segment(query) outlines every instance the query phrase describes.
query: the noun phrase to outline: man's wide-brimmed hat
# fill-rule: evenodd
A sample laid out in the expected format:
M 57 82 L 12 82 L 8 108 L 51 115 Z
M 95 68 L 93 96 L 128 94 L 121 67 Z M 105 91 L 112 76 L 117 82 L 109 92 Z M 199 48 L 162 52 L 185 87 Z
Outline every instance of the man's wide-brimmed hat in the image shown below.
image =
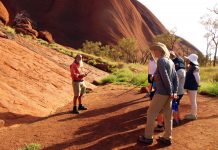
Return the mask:
M 150 50 L 152 51 L 153 50 L 159 50 L 163 52 L 165 57 L 169 58 L 170 57 L 170 53 L 165 44 L 158 42 L 150 46 Z
M 185 58 L 189 60 L 191 62 L 196 65 L 199 65 L 198 60 L 198 56 L 195 54 L 190 54 L 187 58 L 185 55 Z

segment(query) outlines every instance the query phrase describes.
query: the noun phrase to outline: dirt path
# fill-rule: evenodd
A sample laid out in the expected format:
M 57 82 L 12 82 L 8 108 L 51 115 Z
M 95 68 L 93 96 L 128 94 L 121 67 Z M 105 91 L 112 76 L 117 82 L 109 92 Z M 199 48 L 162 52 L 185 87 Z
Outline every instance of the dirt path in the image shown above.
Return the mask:
M 138 136 L 143 134 L 146 120 L 146 111 L 149 105 L 148 99 L 142 98 L 145 94 L 137 94 L 137 90 L 132 87 L 113 85 L 107 85 L 109 86 L 100 87 L 93 93 L 88 94 L 85 99 L 85 103 L 89 110 L 83 112 L 79 115 L 74 115 L 69 113 L 71 106 L 70 104 L 67 106 L 61 109 L 54 115 L 47 118 L 41 118 L 37 121 L 20 125 L 16 124 L 6 127 L 0 129 L 0 139 L 1 143 L 0 148 L 2 150 L 16 150 L 26 144 L 33 143 L 38 143 L 46 150 L 78 149 L 85 150 L 108 150 L 112 149 L 116 150 L 146 149 L 146 147 L 136 142 Z M 174 128 L 173 133 L 173 145 L 166 148 L 159 147 L 156 142 L 147 148 L 150 149 L 156 149 L 183 150 L 187 149 L 196 150 L 218 150 L 218 99 L 209 97 L 198 96 L 199 112 L 199 120 L 188 122 L 183 121 L 181 126 Z M 182 101 L 182 117 L 187 113 L 189 108 L 187 97 L 186 95 Z M 155 139 L 160 134 L 155 133 Z

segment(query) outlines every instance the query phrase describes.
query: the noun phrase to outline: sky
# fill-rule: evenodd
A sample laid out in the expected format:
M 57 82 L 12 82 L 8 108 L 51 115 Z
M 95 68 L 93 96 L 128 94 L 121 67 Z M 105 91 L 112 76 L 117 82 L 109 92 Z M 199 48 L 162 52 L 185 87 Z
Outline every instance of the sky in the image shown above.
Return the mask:
M 138 0 L 146 6 L 162 23 L 168 30 L 175 29 L 176 29 L 176 35 L 183 37 L 205 54 L 206 48 L 206 40 L 204 37 L 206 31 L 204 27 L 200 22 L 200 18 L 206 14 L 210 12 L 209 11 L 208 9 L 212 9 L 217 3 L 218 6 L 218 0 Z

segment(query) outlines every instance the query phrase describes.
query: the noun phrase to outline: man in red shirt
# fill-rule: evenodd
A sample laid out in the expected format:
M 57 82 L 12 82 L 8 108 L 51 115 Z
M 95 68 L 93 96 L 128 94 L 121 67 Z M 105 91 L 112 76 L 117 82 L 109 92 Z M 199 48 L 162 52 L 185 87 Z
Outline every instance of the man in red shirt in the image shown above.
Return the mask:
M 79 114 L 78 110 L 87 110 L 87 108 L 82 105 L 82 97 L 85 93 L 86 89 L 86 86 L 84 81 L 84 77 L 88 76 L 87 75 L 87 73 L 82 73 L 84 72 L 83 69 L 82 55 L 79 55 L 79 54 L 75 57 L 75 61 L 70 66 L 71 76 L 73 81 L 72 82 L 74 93 L 74 99 L 73 101 L 74 105 L 72 113 L 77 114 Z M 77 107 L 77 98 L 79 101 L 79 106 L 77 110 Z

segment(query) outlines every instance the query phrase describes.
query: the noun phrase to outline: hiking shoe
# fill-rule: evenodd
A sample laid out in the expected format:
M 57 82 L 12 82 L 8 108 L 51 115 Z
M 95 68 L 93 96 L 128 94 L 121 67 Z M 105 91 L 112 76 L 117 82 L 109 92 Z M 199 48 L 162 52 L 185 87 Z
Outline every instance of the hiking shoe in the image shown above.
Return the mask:
M 189 120 L 196 120 L 197 119 L 197 115 L 189 114 L 185 116 L 184 119 Z
M 81 105 L 79 105 L 78 110 L 87 110 L 87 108 L 85 106 Z
M 178 120 L 173 119 L 173 127 L 174 127 L 178 126 L 180 121 Z
M 77 109 L 73 109 L 72 112 L 74 114 L 79 114 L 79 111 Z
M 168 139 L 161 137 L 160 136 L 157 140 L 158 144 L 160 144 L 166 146 L 170 146 L 172 143 L 171 139 Z
M 153 139 L 149 139 L 144 137 L 145 136 L 139 136 L 138 140 L 139 142 L 147 145 L 151 145 L 153 143 Z
M 148 93 L 146 93 L 144 97 L 145 98 L 151 97 L 150 96 L 150 94 Z
M 159 132 L 163 132 L 164 130 L 164 126 L 162 125 L 157 125 L 154 129 L 154 131 Z

